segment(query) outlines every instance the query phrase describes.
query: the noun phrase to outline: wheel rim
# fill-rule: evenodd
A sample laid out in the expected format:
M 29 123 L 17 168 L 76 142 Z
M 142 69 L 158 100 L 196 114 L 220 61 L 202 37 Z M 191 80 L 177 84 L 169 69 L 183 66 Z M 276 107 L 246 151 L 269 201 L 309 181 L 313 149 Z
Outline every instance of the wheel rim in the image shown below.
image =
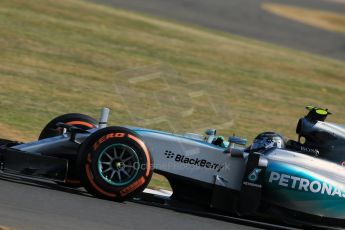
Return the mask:
M 126 145 L 122 144 L 113 144 L 104 149 L 99 156 L 97 163 L 98 163 L 98 171 L 103 180 L 109 184 L 116 186 L 123 186 L 128 184 L 132 182 L 136 177 L 139 170 L 139 159 L 137 153 L 130 147 Z

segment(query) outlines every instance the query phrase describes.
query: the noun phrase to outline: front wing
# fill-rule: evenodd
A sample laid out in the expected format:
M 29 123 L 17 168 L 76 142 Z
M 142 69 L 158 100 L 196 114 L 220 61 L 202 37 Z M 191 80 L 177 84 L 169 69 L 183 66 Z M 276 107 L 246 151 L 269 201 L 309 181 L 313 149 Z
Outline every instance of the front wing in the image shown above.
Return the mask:
M 68 161 L 64 159 L 53 157 L 48 156 L 44 156 L 38 153 L 36 154 L 30 153 L 9 147 L 15 145 L 16 142 L 11 141 L 7 140 L 0 140 L 0 170 L 7 173 L 17 174 L 41 178 L 45 178 L 50 180 L 59 181 L 65 181 L 68 168 Z

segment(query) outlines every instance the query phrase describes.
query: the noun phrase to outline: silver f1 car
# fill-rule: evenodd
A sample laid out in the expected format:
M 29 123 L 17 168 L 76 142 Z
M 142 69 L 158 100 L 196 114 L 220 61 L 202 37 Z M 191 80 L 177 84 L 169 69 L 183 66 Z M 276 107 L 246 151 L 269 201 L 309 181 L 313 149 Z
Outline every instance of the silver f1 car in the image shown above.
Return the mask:
M 205 137 L 194 134 L 179 135 L 137 127 L 121 126 L 106 127 L 109 110 L 103 108 L 100 122 L 83 114 L 68 114 L 55 118 L 43 130 L 38 141 L 23 143 L 7 140 L 0 140 L 0 168 L 2 172 L 49 179 L 70 186 L 83 186 L 87 191 L 95 196 L 116 201 L 123 201 L 141 193 L 150 181 L 153 172 L 163 175 L 169 180 L 173 191 L 172 199 L 208 207 L 218 212 L 247 216 L 273 216 L 288 223 L 303 226 L 308 225 L 345 226 L 345 131 L 345 126 L 324 121 L 329 114 L 328 110 L 314 107 L 308 107 L 309 113 L 299 120 L 297 128 L 298 141 L 287 141 L 281 136 L 273 132 L 259 134 L 250 147 L 245 148 L 246 140 L 231 136 L 228 143 L 221 137 L 216 137 L 216 130 L 207 130 Z

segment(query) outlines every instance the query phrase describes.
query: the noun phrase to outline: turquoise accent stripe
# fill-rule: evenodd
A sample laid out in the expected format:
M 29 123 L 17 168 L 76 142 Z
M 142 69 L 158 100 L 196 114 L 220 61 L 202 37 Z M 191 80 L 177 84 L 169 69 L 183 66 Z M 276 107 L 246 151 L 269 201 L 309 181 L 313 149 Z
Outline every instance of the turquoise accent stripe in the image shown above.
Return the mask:
M 266 171 L 266 176 L 264 190 L 265 196 L 271 202 L 289 209 L 296 210 L 316 215 L 334 218 L 345 218 L 345 199 L 343 195 L 345 194 L 343 184 L 332 179 L 313 172 L 304 168 L 293 165 L 289 165 L 282 162 L 270 162 Z M 300 187 L 300 180 L 294 181 L 291 177 L 303 179 L 305 183 L 307 179 L 308 186 L 307 189 Z M 331 190 L 331 196 L 326 190 L 322 191 L 322 186 L 324 186 Z M 269 180 L 273 178 L 272 173 L 276 175 L 280 175 L 280 178 L 275 180 Z M 340 196 L 335 193 L 336 189 L 342 194 Z M 313 189 L 308 185 L 314 183 Z

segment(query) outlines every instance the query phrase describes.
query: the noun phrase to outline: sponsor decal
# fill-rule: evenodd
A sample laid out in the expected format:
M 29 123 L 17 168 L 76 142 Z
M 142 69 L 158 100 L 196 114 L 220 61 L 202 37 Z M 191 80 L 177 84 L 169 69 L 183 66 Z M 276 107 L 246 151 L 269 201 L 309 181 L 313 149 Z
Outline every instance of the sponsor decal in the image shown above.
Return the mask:
M 249 186 L 255 187 L 258 188 L 262 188 L 262 185 L 249 182 L 243 182 L 244 185 Z
M 315 156 L 319 156 L 320 154 L 319 150 L 317 149 L 309 148 L 304 146 L 300 146 L 302 152 L 307 153 L 311 153 L 315 155 Z
M 345 198 L 345 188 L 343 187 L 339 187 L 332 185 L 328 183 L 317 180 L 311 180 L 304 178 L 280 173 L 272 171 L 270 174 L 268 182 L 272 184 L 276 184 L 279 186 L 291 189 L 318 194 L 331 196 L 334 197 L 336 196 L 341 198 Z
M 141 177 L 141 178 L 131 184 L 125 188 L 120 191 L 120 194 L 122 197 L 127 195 L 128 194 L 132 192 L 138 188 L 145 183 L 145 181 L 144 177 Z
M 252 182 L 256 182 L 258 179 L 259 178 L 259 174 L 262 170 L 263 169 L 255 168 L 248 176 L 248 180 Z
M 95 150 L 104 142 L 109 139 L 116 138 L 121 138 L 125 137 L 125 133 L 110 133 L 108 134 L 104 136 L 103 136 L 96 141 L 93 146 L 93 150 Z
M 247 175 L 247 179 L 250 181 L 243 181 L 243 185 L 259 188 L 262 188 L 262 185 L 260 184 L 255 183 L 258 181 L 259 177 L 259 175 L 262 171 L 263 170 L 259 168 L 255 168 L 251 173 L 249 173 L 248 177 Z
M 183 155 L 172 153 L 174 152 L 166 150 L 164 154 L 165 154 L 166 158 L 170 159 L 174 159 L 175 162 L 184 163 L 182 164 L 187 164 L 199 167 L 216 170 L 217 172 L 221 172 L 219 171 L 225 166 L 217 163 L 213 163 L 209 161 L 204 159 L 187 157 Z
M 175 154 L 171 151 L 167 151 L 169 150 L 165 151 L 165 155 L 168 159 L 173 158 L 174 158 Z

